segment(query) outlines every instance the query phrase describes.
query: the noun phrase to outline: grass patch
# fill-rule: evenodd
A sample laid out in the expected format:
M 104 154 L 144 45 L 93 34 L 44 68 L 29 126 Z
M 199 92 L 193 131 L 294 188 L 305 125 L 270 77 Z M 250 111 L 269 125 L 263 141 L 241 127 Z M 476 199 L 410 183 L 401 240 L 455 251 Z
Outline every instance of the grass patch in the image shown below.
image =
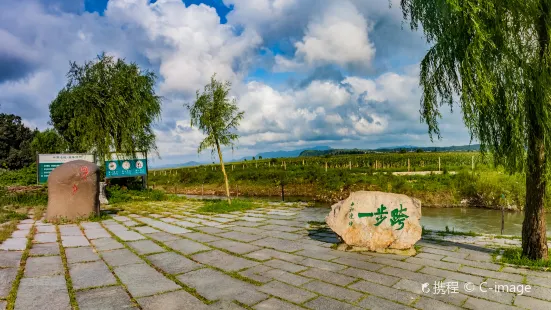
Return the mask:
M 32 241 L 34 237 L 35 233 L 35 226 L 33 225 L 27 238 L 27 242 L 25 250 L 23 252 L 20 262 L 20 264 L 17 275 L 15 279 L 12 284 L 10 292 L 6 299 L 7 304 L 6 307 L 7 310 L 12 310 L 15 308 L 15 304 L 20 283 L 21 280 L 24 274 L 27 259 L 28 259 L 32 245 Z
M 169 201 L 173 202 L 182 201 L 186 201 L 187 198 L 179 196 L 166 194 L 164 191 L 151 189 L 143 190 L 128 189 L 117 185 L 113 185 L 106 188 L 107 196 L 109 204 L 116 204 L 137 201 Z
M 242 211 L 254 209 L 260 207 L 249 201 L 239 199 L 235 199 L 231 201 L 230 205 L 227 200 L 217 200 L 209 201 L 205 202 L 205 205 L 201 207 L 196 210 L 197 212 L 210 213 L 226 213 L 236 211 Z
M 75 292 L 73 288 L 72 281 L 70 275 L 68 263 L 65 251 L 65 249 L 62 245 L 61 236 L 60 231 L 58 226 L 57 225 L 56 230 L 57 236 L 60 253 L 64 270 L 64 275 L 65 279 L 71 306 L 73 310 L 74 309 L 78 310 L 79 308 L 76 298 Z
M 508 264 L 521 266 L 526 267 L 530 269 L 537 270 L 544 270 L 548 271 L 551 266 L 551 259 L 532 260 L 522 255 L 522 248 L 502 248 L 495 251 L 493 255 L 493 259 L 495 262 Z
M 12 220 L 12 221 L 6 224 L 5 224 L 1 227 L 0 228 L 0 243 L 11 237 L 12 233 L 16 230 L 18 221 L 16 220 Z
M 470 237 L 478 236 L 482 236 L 482 234 L 476 233 L 472 231 L 466 232 L 459 231 L 455 231 L 453 226 L 451 230 L 448 226 L 446 226 L 444 231 L 431 230 L 427 229 L 423 226 L 422 227 L 422 236 L 433 234 L 433 233 L 440 236 L 452 235 L 461 236 L 472 236 Z

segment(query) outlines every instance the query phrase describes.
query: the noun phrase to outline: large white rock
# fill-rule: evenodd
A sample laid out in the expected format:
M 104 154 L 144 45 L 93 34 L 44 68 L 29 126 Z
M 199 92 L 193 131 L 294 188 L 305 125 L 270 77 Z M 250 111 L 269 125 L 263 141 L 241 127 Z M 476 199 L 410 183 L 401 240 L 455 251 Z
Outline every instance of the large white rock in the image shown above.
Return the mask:
M 387 249 L 398 249 L 402 250 L 411 248 L 417 241 L 421 239 L 422 229 L 420 222 L 421 216 L 421 202 L 417 199 L 409 197 L 405 195 L 372 191 L 359 191 L 351 194 L 348 198 L 333 205 L 330 213 L 326 218 L 326 222 L 331 229 L 342 238 L 347 245 L 364 248 L 373 251 L 379 251 Z

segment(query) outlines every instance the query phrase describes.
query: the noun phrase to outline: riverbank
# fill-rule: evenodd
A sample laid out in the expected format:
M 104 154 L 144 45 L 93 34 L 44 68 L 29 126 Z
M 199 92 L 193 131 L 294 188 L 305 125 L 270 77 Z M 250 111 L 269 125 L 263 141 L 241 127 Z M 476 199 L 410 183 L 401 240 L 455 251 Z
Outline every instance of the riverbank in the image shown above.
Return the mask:
M 331 204 L 346 198 L 351 192 L 363 190 L 390 192 L 404 194 L 421 200 L 424 207 L 442 208 L 453 207 L 472 207 L 494 209 L 501 209 L 503 205 L 507 210 L 520 211 L 524 203 L 525 195 L 524 182 L 522 175 L 509 175 L 499 171 L 484 170 L 473 173 L 466 171 L 459 171 L 455 174 L 411 175 L 405 175 L 354 173 L 335 175 L 329 173 L 322 175 L 293 175 L 286 180 L 283 187 L 284 195 L 288 197 L 292 196 L 303 197 L 313 201 L 322 202 Z M 193 195 L 217 195 L 224 196 L 226 192 L 223 180 L 214 177 L 206 179 L 204 184 L 199 183 L 195 180 L 174 175 L 150 177 L 150 188 L 160 189 L 169 193 Z M 235 197 L 239 196 L 254 197 L 282 197 L 282 186 L 265 176 L 257 175 L 253 178 L 249 178 L 245 175 L 233 175 L 230 181 L 230 196 Z

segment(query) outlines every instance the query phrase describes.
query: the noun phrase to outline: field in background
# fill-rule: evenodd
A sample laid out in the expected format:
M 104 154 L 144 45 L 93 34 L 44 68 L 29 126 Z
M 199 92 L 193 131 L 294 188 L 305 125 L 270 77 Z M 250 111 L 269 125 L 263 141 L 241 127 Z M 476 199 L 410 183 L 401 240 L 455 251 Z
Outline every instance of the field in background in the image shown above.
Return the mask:
M 490 156 L 483 156 L 477 152 L 451 152 L 449 153 L 383 153 L 321 157 L 266 159 L 226 164 L 225 167 L 229 177 L 231 196 L 281 196 L 282 183 L 286 196 L 301 196 L 324 202 L 334 202 L 347 197 L 350 192 L 361 190 L 375 190 L 405 194 L 421 199 L 425 206 L 445 207 L 450 206 L 471 206 L 493 208 L 500 208 L 502 204 L 511 209 L 521 209 L 524 204 L 525 187 L 522 174 L 509 175 L 499 168 L 494 168 Z M 193 167 L 149 171 L 149 186 L 175 193 L 224 195 L 225 191 L 220 165 L 213 164 Z M 392 172 L 408 172 L 428 171 L 441 172 L 441 174 L 413 175 L 392 176 Z

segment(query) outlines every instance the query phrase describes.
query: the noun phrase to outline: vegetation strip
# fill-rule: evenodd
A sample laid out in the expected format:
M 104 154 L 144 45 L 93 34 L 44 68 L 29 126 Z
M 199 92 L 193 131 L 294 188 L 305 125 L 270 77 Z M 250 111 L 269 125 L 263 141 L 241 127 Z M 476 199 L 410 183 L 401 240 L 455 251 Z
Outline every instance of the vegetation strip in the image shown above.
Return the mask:
M 90 239 L 86 235 L 84 230 L 82 226 L 78 225 L 82 233 L 89 243 L 94 252 L 95 253 L 99 256 L 102 261 L 107 267 L 116 279 L 117 283 L 126 293 L 129 297 L 131 301 L 134 305 L 136 307 L 141 310 L 141 307 L 135 299 L 130 293 L 127 288 L 114 271 L 114 270 L 105 260 L 102 255 L 95 247 L 92 243 Z
M 72 281 L 69 270 L 69 266 L 67 260 L 66 254 L 62 242 L 60 229 L 58 225 L 55 225 L 58 243 L 59 248 L 63 266 L 64 270 L 64 274 L 67 288 L 70 301 L 71 305 L 74 310 L 78 310 L 79 306 L 76 299 L 75 291 L 73 288 Z
M 23 252 L 20 262 L 20 264 L 16 278 L 13 283 L 9 294 L 7 299 L 7 303 L 6 310 L 12 310 L 14 309 L 20 282 L 22 277 L 23 277 L 27 259 L 28 259 L 31 247 L 32 247 L 32 241 L 36 232 L 35 225 L 30 228 L 30 232 L 27 238 L 27 242 L 25 250 Z

